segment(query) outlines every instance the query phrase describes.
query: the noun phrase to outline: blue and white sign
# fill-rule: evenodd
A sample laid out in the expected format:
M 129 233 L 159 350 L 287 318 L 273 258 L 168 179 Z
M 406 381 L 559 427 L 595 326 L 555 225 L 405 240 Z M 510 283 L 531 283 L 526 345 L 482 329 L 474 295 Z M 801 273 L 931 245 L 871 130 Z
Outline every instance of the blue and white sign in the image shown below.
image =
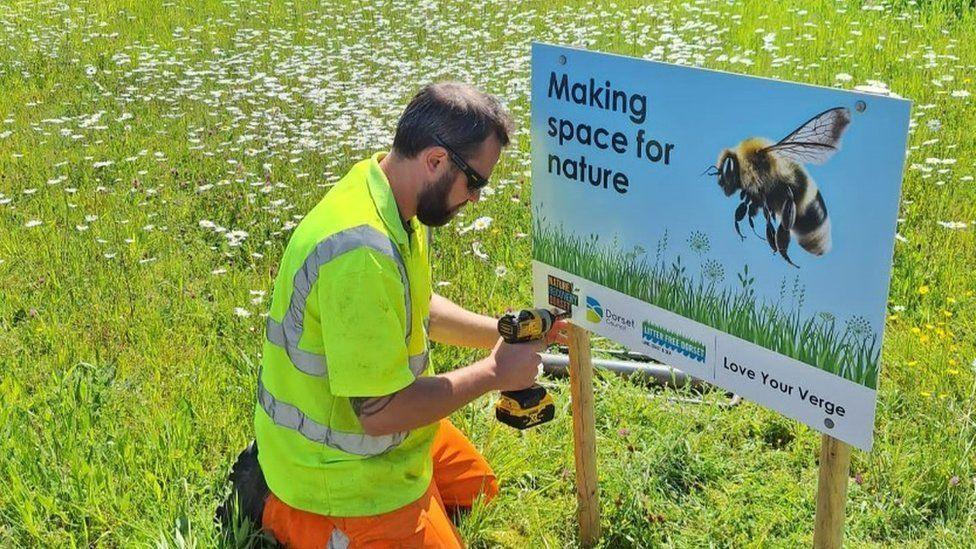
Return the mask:
M 744 76 L 534 43 L 532 54 L 533 273 L 536 305 L 572 309 L 572 322 L 782 413 L 864 450 L 871 450 L 881 347 L 911 103 L 900 99 Z

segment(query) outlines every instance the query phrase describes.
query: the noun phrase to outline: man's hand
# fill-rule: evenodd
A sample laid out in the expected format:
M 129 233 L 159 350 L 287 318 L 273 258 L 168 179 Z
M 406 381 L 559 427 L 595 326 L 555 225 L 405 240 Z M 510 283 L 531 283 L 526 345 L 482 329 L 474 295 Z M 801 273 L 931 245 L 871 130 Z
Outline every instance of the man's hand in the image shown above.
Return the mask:
M 568 334 L 569 324 L 564 318 L 556 321 L 552 328 L 547 333 L 545 339 L 547 345 L 557 344 L 562 345 L 568 345 Z
M 493 373 L 496 388 L 502 391 L 519 390 L 531 387 L 539 373 L 541 362 L 540 352 L 545 348 L 546 344 L 545 340 L 539 340 L 513 344 L 506 343 L 503 339 L 499 338 L 489 357 L 489 361 L 493 366 Z
M 436 422 L 477 397 L 489 391 L 504 391 L 524 389 L 532 385 L 540 371 L 541 358 L 539 354 L 546 345 L 545 339 L 515 344 L 509 344 L 498 338 L 489 356 L 469 366 L 434 376 L 425 376 L 415 379 L 412 384 L 395 393 L 374 397 L 350 397 L 350 403 L 367 435 L 379 436 L 406 431 Z

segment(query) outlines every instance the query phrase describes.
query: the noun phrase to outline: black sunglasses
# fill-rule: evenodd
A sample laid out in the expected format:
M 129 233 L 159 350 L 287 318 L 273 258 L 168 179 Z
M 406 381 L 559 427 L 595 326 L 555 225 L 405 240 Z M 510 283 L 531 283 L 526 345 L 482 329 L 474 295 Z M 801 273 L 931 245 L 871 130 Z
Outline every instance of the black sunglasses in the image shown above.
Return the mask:
M 470 190 L 478 190 L 488 185 L 489 181 L 482 176 L 465 162 L 462 157 L 447 145 L 438 135 L 434 134 L 433 138 L 436 144 L 447 151 L 452 162 L 467 176 L 468 186 Z

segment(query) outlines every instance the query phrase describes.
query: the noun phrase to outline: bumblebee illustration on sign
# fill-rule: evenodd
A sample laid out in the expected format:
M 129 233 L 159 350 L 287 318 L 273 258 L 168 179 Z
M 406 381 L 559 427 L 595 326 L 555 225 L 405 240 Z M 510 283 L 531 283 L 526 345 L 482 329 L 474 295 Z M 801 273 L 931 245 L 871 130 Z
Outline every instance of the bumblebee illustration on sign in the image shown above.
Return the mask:
M 803 249 L 817 257 L 827 253 L 831 247 L 831 226 L 823 196 L 803 164 L 824 164 L 840 147 L 841 138 L 851 119 L 849 108 L 837 107 L 818 114 L 775 144 L 764 138 L 754 136 L 744 140 L 734 147 L 722 151 L 716 165 L 709 167 L 706 174 L 718 177 L 718 182 L 727 197 L 739 192 L 741 201 L 735 212 L 735 231 L 744 239 L 739 224 L 745 218 L 754 230 L 754 218 L 761 209 L 766 220 L 765 237 L 773 253 L 777 252 L 791 265 L 797 267 L 787 253 L 793 235 Z

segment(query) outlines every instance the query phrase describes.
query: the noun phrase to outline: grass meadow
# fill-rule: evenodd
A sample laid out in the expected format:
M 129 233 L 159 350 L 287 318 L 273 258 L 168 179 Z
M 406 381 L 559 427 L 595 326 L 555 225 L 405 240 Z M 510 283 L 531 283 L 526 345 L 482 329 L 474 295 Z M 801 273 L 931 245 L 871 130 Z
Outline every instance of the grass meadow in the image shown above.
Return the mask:
M 390 144 L 396 119 L 409 97 L 426 81 L 466 80 L 500 96 L 521 124 L 482 201 L 435 235 L 435 290 L 474 310 L 494 315 L 530 303 L 531 216 L 528 130 L 530 41 L 538 40 L 812 84 L 889 91 L 914 101 L 878 399 L 876 442 L 872 454 L 854 451 L 845 534 L 850 546 L 966 547 L 976 537 L 976 137 L 976 14 L 969 1 L 881 0 L 755 1 L 651 0 L 511 2 L 407 0 L 275 1 L 6 0 L 0 4 L 0 545 L 5 547 L 120 546 L 208 547 L 221 544 L 212 520 L 232 460 L 251 438 L 256 374 L 273 276 L 291 229 L 354 162 Z M 721 392 L 707 393 L 703 405 L 600 375 L 595 386 L 604 547 L 801 546 L 811 544 L 819 434 L 749 402 L 729 409 Z M 553 381 L 558 417 L 542 428 L 521 434 L 493 420 L 494 395 L 475 401 L 452 417 L 491 461 L 503 485 L 499 500 L 468 515 L 459 526 L 471 547 L 560 547 L 576 545 L 568 386 Z M 481 353 L 438 346 L 432 356 L 441 370 L 474 361 Z

